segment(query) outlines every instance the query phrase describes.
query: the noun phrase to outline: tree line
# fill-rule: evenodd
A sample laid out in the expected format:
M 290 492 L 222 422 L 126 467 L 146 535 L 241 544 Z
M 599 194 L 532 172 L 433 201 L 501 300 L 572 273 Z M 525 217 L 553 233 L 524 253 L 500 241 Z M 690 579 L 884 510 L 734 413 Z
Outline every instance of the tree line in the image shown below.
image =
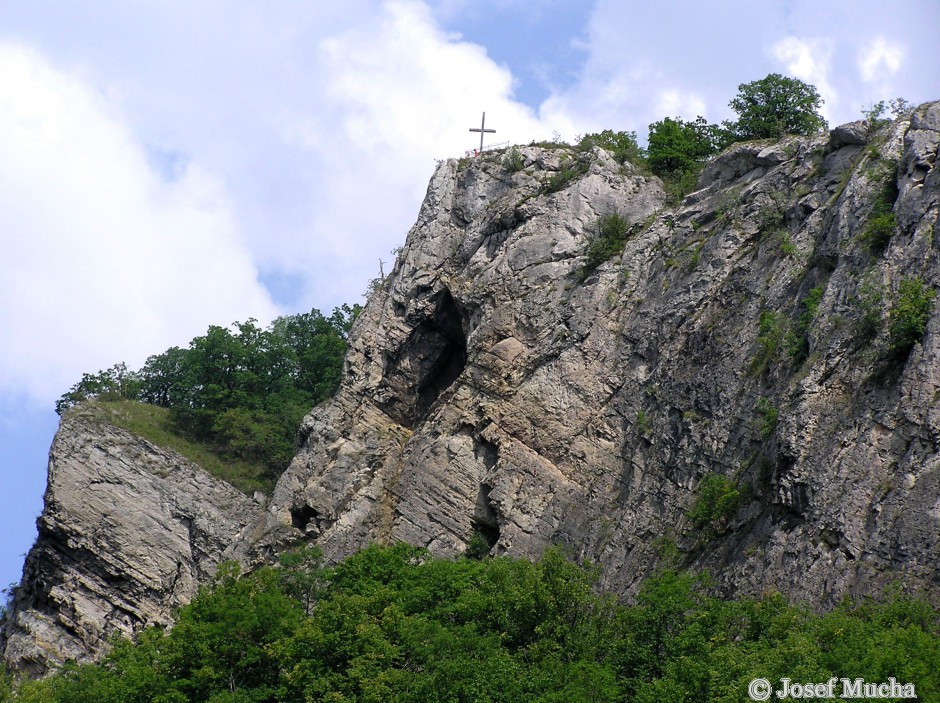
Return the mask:
M 754 679 L 824 682 L 834 676 L 880 683 L 894 679 L 915 685 L 919 701 L 940 701 L 940 612 L 925 602 L 893 593 L 881 602 L 844 603 L 822 616 L 773 594 L 729 601 L 709 595 L 707 577 L 665 569 L 646 581 L 632 606 L 597 590 L 598 569 L 569 562 L 556 547 L 535 562 L 509 558 L 438 560 L 422 549 L 402 545 L 368 548 L 330 569 L 321 569 L 315 546 L 285 557 L 283 565 L 240 577 L 234 563 L 221 566 L 214 583 L 178 612 L 173 629 L 147 628 L 134 641 L 118 640 L 100 665 L 68 665 L 47 679 L 19 684 L 0 674 L 0 703 L 280 703 L 306 701 L 330 703 L 592 703 L 686 701 L 730 703 L 748 699 L 748 683 Z
M 739 85 L 737 94 L 728 104 L 737 116 L 736 120 L 710 124 L 701 115 L 692 120 L 666 117 L 650 125 L 646 150 L 638 145 L 635 132 L 614 132 L 610 130 L 587 135 L 580 140 L 579 147 L 601 146 L 612 152 L 620 162 L 629 161 L 644 166 L 662 179 L 675 198 L 693 189 L 702 166 L 710 158 L 736 142 L 764 139 L 776 139 L 788 134 L 811 135 L 827 128 L 827 123 L 819 111 L 824 102 L 816 87 L 799 80 L 778 74 L 769 74 L 766 78 Z M 863 113 L 874 129 L 887 123 L 882 117 L 887 110 L 897 116 L 909 110 L 911 106 L 904 100 L 900 98 L 887 102 L 881 101 Z
M 343 305 L 327 317 L 315 309 L 308 313 L 280 317 L 263 329 L 252 319 L 228 327 L 210 326 L 206 334 L 193 339 L 187 348 L 175 347 L 148 358 L 141 370 L 131 372 L 123 362 L 94 374 L 87 374 L 55 403 L 58 414 L 87 399 L 103 401 L 127 399 L 168 408 L 172 428 L 182 435 L 211 446 L 223 456 L 263 464 L 266 479 L 276 478 L 293 458 L 295 437 L 302 417 L 317 404 L 332 396 L 339 384 L 348 331 L 360 308 Z

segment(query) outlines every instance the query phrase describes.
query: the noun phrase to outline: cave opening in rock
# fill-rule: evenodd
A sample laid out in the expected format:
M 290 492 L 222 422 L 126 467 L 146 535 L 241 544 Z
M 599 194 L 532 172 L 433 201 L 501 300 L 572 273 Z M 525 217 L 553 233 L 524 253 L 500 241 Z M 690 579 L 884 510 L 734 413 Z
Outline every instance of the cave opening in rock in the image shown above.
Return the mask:
M 446 289 L 437 304 L 434 315 L 424 324 L 426 328 L 423 335 L 428 345 L 428 353 L 420 367 L 420 375 L 417 381 L 417 392 L 416 419 L 423 418 L 440 394 L 450 386 L 462 372 L 466 365 L 467 353 L 467 344 L 460 312 L 451 294 Z
M 308 505 L 304 505 L 300 507 L 295 507 L 290 510 L 292 526 L 305 532 L 311 521 L 315 522 L 317 515 L 316 511 Z
M 385 374 L 386 384 L 396 392 L 381 403 L 384 410 L 397 422 L 407 427 L 412 427 L 425 418 L 438 397 L 458 378 L 466 366 L 467 356 L 467 342 L 464 327 L 464 316 L 449 291 L 444 289 L 439 295 L 431 313 L 417 323 L 402 348 L 389 358 Z

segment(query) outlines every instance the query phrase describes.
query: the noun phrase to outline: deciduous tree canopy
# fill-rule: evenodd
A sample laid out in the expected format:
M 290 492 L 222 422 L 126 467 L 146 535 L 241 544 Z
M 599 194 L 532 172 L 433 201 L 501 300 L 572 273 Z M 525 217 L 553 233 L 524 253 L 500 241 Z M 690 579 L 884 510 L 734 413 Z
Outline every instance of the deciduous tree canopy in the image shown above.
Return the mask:
M 843 605 L 823 617 L 787 604 L 780 596 L 724 601 L 706 594 L 704 578 L 668 570 L 647 581 L 633 606 L 624 606 L 611 596 L 594 592 L 598 570 L 569 563 L 557 549 L 550 550 L 537 562 L 504 558 L 441 560 L 424 551 L 401 544 L 388 548 L 371 547 L 328 570 L 321 570 L 316 551 L 287 560 L 279 570 L 264 569 L 241 579 L 234 565 L 222 566 L 215 583 L 180 612 L 173 630 L 147 629 L 134 644 L 120 640 L 102 665 L 70 666 L 47 680 L 23 683 L 16 694 L 0 675 L 0 700 L 27 703 L 268 703 L 294 701 L 433 703 L 486 700 L 498 703 L 594 703 L 674 701 L 722 702 L 746 700 L 748 683 L 755 678 L 826 682 L 831 676 L 914 683 L 919 700 L 935 700 L 940 693 L 938 612 L 925 603 L 894 595 L 883 604 Z
M 359 309 L 343 305 L 326 318 L 318 311 L 279 318 L 264 330 L 253 319 L 227 327 L 211 326 L 205 335 L 194 338 L 186 349 L 175 347 L 149 358 L 140 371 L 131 373 L 123 362 L 96 374 L 88 374 L 56 403 L 58 413 L 87 398 L 103 400 L 125 398 L 167 407 L 175 430 L 196 440 L 208 443 L 225 456 L 262 463 L 271 478 L 282 472 L 294 454 L 294 437 L 304 414 L 334 393 L 339 384 L 347 333 Z
M 738 121 L 727 125 L 738 140 L 778 138 L 786 134 L 810 135 L 827 128 L 827 121 L 817 112 L 824 102 L 815 86 L 778 74 L 770 74 L 763 79 L 739 85 L 739 94 L 730 102 L 730 106 L 738 115 Z

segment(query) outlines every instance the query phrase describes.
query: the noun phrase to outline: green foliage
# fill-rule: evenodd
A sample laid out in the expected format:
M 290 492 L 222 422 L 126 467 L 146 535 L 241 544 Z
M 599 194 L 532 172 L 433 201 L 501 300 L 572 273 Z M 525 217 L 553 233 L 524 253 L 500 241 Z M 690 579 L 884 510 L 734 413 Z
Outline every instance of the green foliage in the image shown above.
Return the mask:
M 862 115 L 869 124 L 869 131 L 873 132 L 887 125 L 891 120 L 883 116 L 889 112 L 891 116 L 896 119 L 909 113 L 913 106 L 901 96 L 887 101 L 882 100 L 873 104 L 868 108 L 862 108 Z
M 800 303 L 801 311 L 799 315 L 792 325 L 786 336 L 786 343 L 787 351 L 795 366 L 799 366 L 807 358 L 809 351 L 809 331 L 818 311 L 819 306 L 825 291 L 825 285 L 818 285 L 812 289 Z
M 87 398 L 99 398 L 103 400 L 115 400 L 121 398 L 135 398 L 139 396 L 141 391 L 141 380 L 139 375 L 128 371 L 126 364 L 122 362 L 108 369 L 92 374 L 85 373 L 80 381 L 76 384 L 56 402 L 55 407 L 56 412 L 61 415 L 64 411 Z
M 663 183 L 667 196 L 667 202 L 673 205 L 677 204 L 688 194 L 694 191 L 697 187 L 699 174 L 701 169 L 696 169 L 677 173 L 663 178 Z
M 693 121 L 684 121 L 679 118 L 666 118 L 650 125 L 647 152 L 647 162 L 651 171 L 664 180 L 673 200 L 677 200 L 695 187 L 698 175 L 704 162 L 719 151 L 728 141 L 725 131 L 717 125 L 709 125 L 703 117 L 699 116 Z
M 799 80 L 776 74 L 770 74 L 763 79 L 739 85 L 739 93 L 729 104 L 738 116 L 737 122 L 725 125 L 738 141 L 769 138 L 778 138 L 786 134 L 811 135 L 825 129 L 828 125 L 818 111 L 823 102 L 816 88 Z
M 247 700 L 267 700 L 274 692 L 281 664 L 271 648 L 275 643 L 290 635 L 302 621 L 302 613 L 298 605 L 279 588 L 277 573 L 265 569 L 248 578 L 239 579 L 237 566 L 221 565 L 213 589 L 202 590 L 190 605 L 180 611 L 169 637 L 169 646 L 160 653 L 164 670 L 172 677 L 173 687 L 189 701 L 215 701 L 220 692 L 252 691 Z
M 697 528 L 707 528 L 716 533 L 722 533 L 740 505 L 742 496 L 740 491 L 734 483 L 720 474 L 708 474 L 702 479 L 696 490 L 696 498 L 689 513 L 689 518 Z
M 823 617 L 789 605 L 779 596 L 725 601 L 706 595 L 704 578 L 668 570 L 646 580 L 631 607 L 597 591 L 598 569 L 572 564 L 555 548 L 535 562 L 505 558 L 444 560 L 431 558 L 426 551 L 401 544 L 389 548 L 371 547 L 320 573 L 318 595 L 309 613 L 288 593 L 283 569 L 264 569 L 242 578 L 233 564 L 221 566 L 216 581 L 179 612 L 174 629 L 149 628 L 132 643 L 120 639 L 101 665 L 69 666 L 48 679 L 13 686 L 8 677 L 0 677 L 0 701 L 23 703 L 196 703 L 297 701 L 435 703 L 454 701 L 601 703 L 672 700 L 713 701 L 745 700 L 748 682 L 755 677 L 826 681 L 831 675 L 863 676 L 871 682 L 889 678 L 913 682 L 922 701 L 940 696 L 940 613 L 924 602 L 893 595 L 884 603 L 845 603 Z M 729 487 L 706 476 L 700 487 L 718 485 L 702 523 L 708 529 L 727 520 Z
M 464 556 L 470 559 L 481 559 L 489 555 L 492 548 L 485 536 L 480 532 L 474 532 L 467 545 Z
M 279 573 L 282 587 L 285 593 L 299 602 L 303 608 L 305 615 L 310 615 L 317 600 L 325 586 L 322 563 L 323 559 L 322 551 L 317 545 L 308 545 L 301 548 L 289 551 L 281 555 L 279 559 L 280 569 Z
M 520 171 L 524 168 L 525 164 L 524 158 L 515 145 L 508 150 L 502 161 L 504 167 L 508 172 L 513 173 Z
M 877 337 L 882 328 L 883 306 L 884 295 L 882 287 L 869 278 L 860 285 L 857 304 L 861 312 L 861 316 L 857 324 L 856 331 L 859 338 L 862 342 L 867 342 Z
M 638 410 L 636 416 L 636 427 L 642 435 L 647 435 L 651 432 L 652 428 L 651 422 L 647 413 L 642 410 Z
M 759 433 L 762 439 L 767 439 L 771 437 L 776 427 L 779 415 L 779 411 L 768 398 L 761 397 L 756 404 L 756 410 L 760 417 L 758 428 Z
M 894 168 L 884 174 L 885 182 L 875 199 L 867 222 L 861 236 L 873 254 L 880 255 L 887 247 L 896 225 L 896 216 L 892 211 L 898 195 Z
M 863 235 L 873 253 L 878 254 L 885 250 L 896 225 L 896 216 L 892 213 L 887 213 L 873 213 L 866 225 Z
M 758 352 L 752 360 L 750 367 L 751 372 L 756 375 L 763 373 L 771 361 L 776 355 L 783 337 L 783 328 L 778 313 L 770 310 L 763 310 L 760 315 L 759 320 L 758 335 L 756 341 L 758 345 Z
M 573 159 L 568 157 L 563 158 L 559 170 L 543 182 L 540 191 L 543 194 L 549 194 L 561 191 L 571 182 L 584 175 L 588 171 L 590 162 L 589 158 L 585 156 L 579 156 Z
M 780 251 L 785 256 L 791 257 L 798 254 L 798 250 L 788 233 L 784 233 L 781 237 L 780 244 Z
M 627 220 L 618 213 L 612 213 L 599 218 L 596 225 L 596 231 L 590 241 L 586 253 L 586 260 L 579 272 L 579 278 L 583 281 L 593 270 L 613 256 L 622 252 L 628 238 L 629 228 Z
M 342 306 L 328 318 L 317 311 L 279 318 L 264 330 L 252 320 L 226 328 L 211 326 L 206 334 L 192 340 L 188 349 L 173 348 L 149 358 L 140 372 L 128 372 L 124 363 L 94 375 L 86 374 L 55 406 L 60 413 L 84 399 L 114 400 L 124 398 L 168 408 L 173 432 L 205 444 L 230 461 L 264 466 L 262 480 L 270 481 L 278 476 L 293 456 L 295 433 L 304 414 L 334 393 L 339 383 L 347 332 L 359 309 Z
M 900 281 L 897 296 L 889 314 L 889 340 L 888 353 L 890 358 L 897 360 L 905 359 L 913 346 L 923 338 L 933 308 L 936 291 L 917 278 L 905 278 Z
M 638 144 L 635 131 L 626 132 L 622 131 L 603 130 L 605 131 L 585 135 L 578 141 L 577 148 L 581 151 L 589 151 L 596 146 L 602 148 L 611 153 L 615 160 L 621 164 L 628 162 L 639 165 L 644 163 L 644 152 Z

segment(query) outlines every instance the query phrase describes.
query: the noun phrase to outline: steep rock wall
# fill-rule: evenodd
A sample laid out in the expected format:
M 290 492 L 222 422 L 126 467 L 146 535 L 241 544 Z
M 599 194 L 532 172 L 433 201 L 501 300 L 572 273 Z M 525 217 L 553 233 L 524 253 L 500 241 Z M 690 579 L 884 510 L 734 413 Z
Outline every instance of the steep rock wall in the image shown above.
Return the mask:
M 924 337 L 900 358 L 889 358 L 890 325 L 903 280 L 940 286 L 936 230 L 940 213 L 940 104 L 930 104 L 874 134 L 861 122 L 815 137 L 736 145 L 705 168 L 697 191 L 671 206 L 660 182 L 598 150 L 585 155 L 566 148 L 520 147 L 524 168 L 513 171 L 498 154 L 441 163 L 395 267 L 354 324 L 340 392 L 303 419 L 299 452 L 265 507 L 181 458 L 80 410 L 64 417 L 53 447 L 41 531 L 0 634 L 4 659 L 34 676 L 65 660 L 97 657 L 111 633 L 130 633 L 149 623 L 169 623 L 173 608 L 188 601 L 225 557 L 254 566 L 303 541 L 317 541 L 334 560 L 373 542 L 409 541 L 443 555 L 459 555 L 475 533 L 487 540 L 493 554 L 536 556 L 549 544 L 564 544 L 573 556 L 601 563 L 605 584 L 629 596 L 648 573 L 665 564 L 709 569 L 726 594 L 776 590 L 823 608 L 845 594 L 876 594 L 892 581 L 940 600 L 940 413 L 940 322 L 932 311 Z M 585 258 L 601 217 L 617 213 L 631 226 L 624 252 L 588 272 Z M 741 496 L 733 509 L 702 514 L 701 490 L 716 475 Z M 889 238 L 877 242 L 867 225 L 886 202 L 895 219 Z
M 705 169 L 698 190 L 671 208 L 659 183 L 594 152 L 588 171 L 552 193 L 544 184 L 581 156 L 563 149 L 520 148 L 526 168 L 512 173 L 499 155 L 442 163 L 432 179 L 424 205 L 390 276 L 371 299 L 353 331 L 341 391 L 303 420 L 301 450 L 279 483 L 267 514 L 237 551 L 244 559 L 262 559 L 295 541 L 314 538 L 333 559 L 375 541 L 406 540 L 445 555 L 460 554 L 475 531 L 491 542 L 493 554 L 535 555 L 554 542 L 602 565 L 606 584 L 629 595 L 649 572 L 665 562 L 710 569 L 726 592 L 779 591 L 822 606 L 847 594 L 875 594 L 892 581 L 939 595 L 940 474 L 938 470 L 940 339 L 936 315 L 931 315 L 926 334 L 906 358 L 887 363 L 889 313 L 904 278 L 940 285 L 936 240 L 940 106 L 932 104 L 874 134 L 858 122 L 818 137 L 736 145 Z M 601 216 L 617 212 L 633 225 L 625 250 L 584 278 L 585 253 Z M 703 478 L 719 474 L 742 495 L 738 509 L 704 523 L 689 519 Z M 883 252 L 865 232 L 878 198 L 894 199 L 895 228 Z
M 190 601 L 201 584 L 208 583 L 226 548 L 235 541 L 240 531 L 260 515 L 261 505 L 179 455 L 114 426 L 92 407 L 79 407 L 64 416 L 51 448 L 44 510 L 38 521 L 39 535 L 25 562 L 23 579 L 0 632 L 0 648 L 11 669 L 38 676 L 65 660 L 92 660 L 106 650 L 108 639 L 115 634 L 130 635 L 148 624 L 171 624 L 174 609 Z

